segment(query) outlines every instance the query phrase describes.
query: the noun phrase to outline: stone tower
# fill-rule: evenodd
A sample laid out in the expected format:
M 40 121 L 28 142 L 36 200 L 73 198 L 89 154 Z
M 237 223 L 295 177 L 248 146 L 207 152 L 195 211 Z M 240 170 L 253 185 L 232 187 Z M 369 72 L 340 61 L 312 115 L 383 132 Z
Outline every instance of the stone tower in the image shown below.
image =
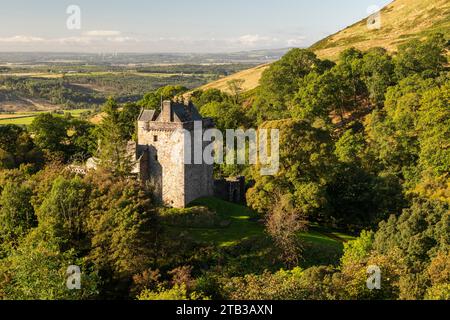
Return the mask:
M 160 113 L 153 110 L 143 110 L 138 119 L 138 140 L 136 150 L 136 156 L 138 160 L 137 172 L 142 180 L 149 181 L 154 185 L 156 196 L 166 205 L 177 208 L 184 208 L 191 202 L 201 197 L 214 195 L 213 165 L 203 163 L 194 165 L 194 152 L 199 152 L 198 148 L 194 150 L 194 128 L 201 126 L 201 136 L 205 130 L 213 127 L 214 125 L 211 119 L 203 119 L 191 102 L 185 104 L 169 101 L 163 101 Z M 205 146 L 205 142 L 201 142 L 202 151 Z

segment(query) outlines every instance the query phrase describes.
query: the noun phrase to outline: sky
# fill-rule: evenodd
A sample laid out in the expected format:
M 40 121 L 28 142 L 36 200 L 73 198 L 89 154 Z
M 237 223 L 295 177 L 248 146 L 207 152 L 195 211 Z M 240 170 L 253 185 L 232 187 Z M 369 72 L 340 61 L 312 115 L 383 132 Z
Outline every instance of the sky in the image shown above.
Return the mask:
M 307 47 L 319 40 L 344 28 L 368 16 L 376 8 L 381 8 L 391 0 L 189 0 L 70 0 L 0 0 L 0 51 L 73 52 L 128 52 L 151 53 L 160 52 L 203 53 L 233 52 L 263 49 L 272 49 L 292 47 Z

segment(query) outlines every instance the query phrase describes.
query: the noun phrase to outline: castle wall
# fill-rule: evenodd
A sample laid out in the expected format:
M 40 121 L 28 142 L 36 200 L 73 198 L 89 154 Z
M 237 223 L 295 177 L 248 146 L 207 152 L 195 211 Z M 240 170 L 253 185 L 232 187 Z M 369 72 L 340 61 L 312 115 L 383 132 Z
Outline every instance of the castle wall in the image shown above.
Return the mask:
M 217 197 L 226 201 L 237 203 L 245 203 L 246 199 L 245 178 L 243 177 L 235 177 L 237 178 L 220 179 L 214 181 L 214 195 Z
M 167 205 L 175 207 L 185 207 L 184 176 L 184 167 L 183 162 L 177 162 L 173 159 L 175 150 L 173 145 L 182 141 L 182 136 L 176 134 L 176 131 L 165 128 L 158 129 L 152 128 L 149 130 L 138 129 L 138 142 L 140 150 L 148 151 L 148 167 L 147 165 L 148 174 L 141 174 L 141 176 L 147 176 L 148 179 L 155 188 L 155 195 Z M 184 150 L 182 148 L 179 152 L 182 158 Z M 154 137 L 158 137 L 156 142 Z M 143 168 L 146 166 L 140 166 Z
M 205 165 L 185 164 L 185 153 L 193 155 L 194 153 L 193 133 L 191 133 L 190 142 L 185 140 L 186 138 L 183 129 L 191 131 L 193 128 L 193 122 L 186 123 L 146 122 L 138 122 L 138 153 L 148 153 L 148 161 L 144 160 L 141 164 L 140 169 L 147 172 L 141 172 L 140 176 L 150 181 L 155 187 L 155 195 L 167 205 L 174 207 L 181 208 L 186 206 L 191 202 L 199 198 L 214 195 L 213 176 L 213 165 Z M 191 148 L 190 152 L 184 148 Z

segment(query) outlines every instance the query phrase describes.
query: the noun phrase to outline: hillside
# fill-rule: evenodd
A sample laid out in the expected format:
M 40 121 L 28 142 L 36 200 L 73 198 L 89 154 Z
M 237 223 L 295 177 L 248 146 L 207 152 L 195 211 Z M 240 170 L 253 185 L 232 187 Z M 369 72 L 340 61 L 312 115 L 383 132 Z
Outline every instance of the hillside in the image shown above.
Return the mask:
M 366 50 L 372 47 L 384 47 L 391 51 L 395 50 L 399 44 L 414 38 L 422 38 L 430 34 L 438 32 L 444 33 L 446 36 L 450 36 L 450 2 L 447 0 L 394 0 L 393 2 L 381 10 L 381 28 L 377 29 L 369 30 L 367 26 L 367 18 L 360 21 L 351 26 L 316 43 L 310 48 L 321 58 L 336 59 L 340 52 L 351 47 L 355 47 L 362 50 Z M 263 72 L 269 65 L 264 65 L 246 70 L 203 86 L 199 89 L 204 89 L 215 88 L 226 91 L 226 85 L 228 81 L 235 79 L 242 79 L 245 81 L 244 86 L 244 90 L 250 90 L 256 87 Z
M 218 89 L 227 93 L 228 89 L 228 82 L 233 80 L 240 79 L 245 80 L 242 87 L 244 91 L 248 91 L 257 87 L 259 83 L 259 79 L 261 78 L 262 74 L 269 66 L 269 64 L 265 64 L 249 69 L 248 69 L 212 82 L 198 88 L 202 90 L 213 89 Z
M 335 59 L 340 52 L 350 47 L 355 47 L 361 50 L 366 50 L 372 47 L 383 47 L 391 51 L 395 50 L 399 44 L 414 38 L 422 38 L 433 33 L 440 32 L 450 36 L 450 2 L 447 0 L 396 0 L 381 10 L 381 28 L 370 30 L 367 26 L 367 19 L 364 19 L 345 29 L 320 41 L 310 48 L 315 51 L 319 57 L 324 58 Z

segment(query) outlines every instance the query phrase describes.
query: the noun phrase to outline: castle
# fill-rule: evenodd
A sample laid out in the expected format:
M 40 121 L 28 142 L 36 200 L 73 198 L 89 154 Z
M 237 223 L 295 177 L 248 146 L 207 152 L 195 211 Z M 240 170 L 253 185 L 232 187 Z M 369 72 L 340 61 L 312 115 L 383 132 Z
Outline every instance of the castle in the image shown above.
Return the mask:
M 163 101 L 161 107 L 161 111 L 149 110 L 142 110 L 138 120 L 137 136 L 138 140 L 135 149 L 136 161 L 137 165 L 135 171 L 139 176 L 141 180 L 148 181 L 155 187 L 155 196 L 165 204 L 177 208 L 183 208 L 196 199 L 214 195 L 213 165 L 204 163 L 194 164 L 194 154 L 200 150 L 194 150 L 194 126 L 201 124 L 201 136 L 205 130 L 215 127 L 212 119 L 203 119 L 192 102 L 182 103 L 170 101 Z M 203 149 L 206 145 L 202 141 Z
M 171 101 L 164 101 L 161 105 L 161 111 L 151 110 L 142 110 L 137 121 L 137 142 L 129 140 L 126 153 L 134 162 L 133 174 L 143 181 L 148 181 L 153 185 L 155 197 L 165 205 L 176 208 L 184 208 L 194 200 L 204 197 L 214 196 L 226 201 L 238 203 L 245 203 L 246 184 L 244 177 L 231 177 L 214 180 L 213 175 L 214 165 L 205 163 L 203 157 L 203 152 L 210 142 L 205 142 L 202 138 L 205 131 L 214 127 L 213 119 L 203 118 L 191 102 L 185 104 Z M 79 174 L 85 174 L 89 170 L 97 169 L 99 160 L 93 157 L 87 160 L 85 166 L 70 165 L 70 171 Z M 200 137 L 200 143 L 194 140 Z M 200 145 L 199 151 L 195 149 Z

